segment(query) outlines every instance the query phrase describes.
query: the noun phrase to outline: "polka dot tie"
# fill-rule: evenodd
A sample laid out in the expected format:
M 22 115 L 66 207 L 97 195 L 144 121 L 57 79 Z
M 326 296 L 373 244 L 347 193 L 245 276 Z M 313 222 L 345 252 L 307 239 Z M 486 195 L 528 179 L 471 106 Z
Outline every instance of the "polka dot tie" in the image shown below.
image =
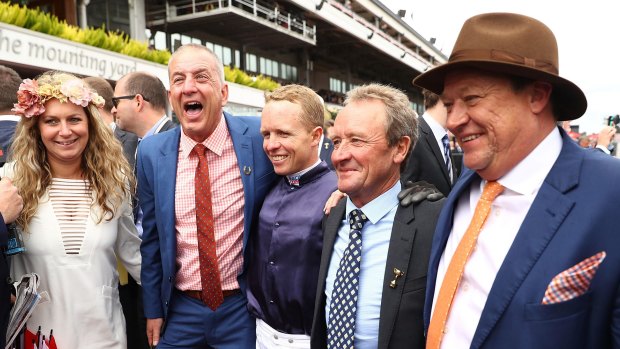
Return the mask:
M 330 313 L 328 327 L 328 349 L 349 349 L 354 347 L 355 321 L 357 307 L 359 278 L 362 248 L 362 240 L 361 231 L 365 223 L 368 219 L 361 210 L 355 209 L 349 215 L 350 230 L 349 237 L 349 242 L 347 247 L 340 262 L 335 279 L 330 306 Z
M 443 335 L 445 332 L 445 326 L 453 299 L 459 284 L 466 263 L 477 240 L 479 234 L 491 209 L 491 205 L 497 196 L 503 192 L 504 188 L 500 183 L 494 181 L 486 183 L 473 215 L 471 222 L 459 244 L 450 262 L 440 289 L 433 313 L 431 319 L 427 337 L 427 349 L 439 349 Z
M 195 175 L 195 186 L 196 220 L 199 256 L 202 291 L 202 300 L 209 308 L 215 311 L 223 301 L 219 267 L 217 260 L 216 245 L 214 234 L 214 223 L 212 211 L 211 190 L 210 185 L 208 165 L 205 155 L 206 147 L 202 144 L 197 144 L 192 151 L 199 159 Z

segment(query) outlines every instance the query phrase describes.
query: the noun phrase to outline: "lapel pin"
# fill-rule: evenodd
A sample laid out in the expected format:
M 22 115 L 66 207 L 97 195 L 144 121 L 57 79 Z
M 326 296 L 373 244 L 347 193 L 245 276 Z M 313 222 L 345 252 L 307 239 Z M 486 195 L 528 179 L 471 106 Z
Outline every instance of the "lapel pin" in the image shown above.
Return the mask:
M 397 286 L 397 279 L 400 277 L 404 276 L 404 272 L 403 272 L 397 268 L 394 268 L 393 271 L 394 275 L 394 279 L 390 281 L 389 286 L 392 288 L 396 288 Z
M 324 142 L 324 146 L 327 151 L 329 148 L 329 143 L 326 142 L 325 144 Z
M 243 169 L 244 174 L 249 175 L 251 174 L 252 170 L 253 169 L 249 166 L 244 166 Z

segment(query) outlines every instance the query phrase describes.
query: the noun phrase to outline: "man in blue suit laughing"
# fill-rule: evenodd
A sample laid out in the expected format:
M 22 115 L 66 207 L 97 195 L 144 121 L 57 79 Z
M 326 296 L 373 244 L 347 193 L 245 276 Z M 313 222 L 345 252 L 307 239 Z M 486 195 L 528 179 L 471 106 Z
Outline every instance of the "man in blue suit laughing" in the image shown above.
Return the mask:
M 148 341 L 159 348 L 252 348 L 255 344 L 255 324 L 247 310 L 245 275 L 248 260 L 246 250 L 250 228 L 256 218 L 266 192 L 270 189 L 275 179 L 272 165 L 263 152 L 259 118 L 234 117 L 222 111 L 228 97 L 228 87 L 225 81 L 222 64 L 212 52 L 203 46 L 192 44 L 177 49 L 169 61 L 170 92 L 169 100 L 182 126 L 144 139 L 139 148 L 137 162 L 140 204 L 143 210 L 142 281 Z
M 465 21 L 448 62 L 417 77 L 413 84 L 439 94 L 448 110 L 447 126 L 456 137 L 464 151 L 464 164 L 467 168 L 451 192 L 441 212 L 432 244 L 424 318 L 427 329 L 427 348 L 530 348 L 616 348 L 620 346 L 620 240 L 616 216 L 620 209 L 620 162 L 595 151 L 579 148 L 555 123 L 580 117 L 588 107 L 585 95 L 575 84 L 559 76 L 558 51 L 555 36 L 547 26 L 537 20 L 517 14 L 493 13 L 475 16 Z

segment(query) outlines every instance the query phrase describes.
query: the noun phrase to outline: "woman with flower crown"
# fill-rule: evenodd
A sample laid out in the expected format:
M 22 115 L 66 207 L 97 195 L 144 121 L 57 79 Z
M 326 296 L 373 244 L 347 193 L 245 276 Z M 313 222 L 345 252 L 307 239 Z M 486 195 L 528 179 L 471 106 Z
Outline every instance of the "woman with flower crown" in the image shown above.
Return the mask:
M 140 265 L 139 240 L 133 220 L 130 200 L 135 184 L 130 167 L 122 153 L 121 147 L 99 115 L 98 109 L 104 102 L 100 96 L 86 87 L 80 79 L 66 73 L 46 72 L 35 80 L 25 79 L 18 92 L 18 101 L 13 110 L 22 117 L 17 127 L 10 162 L 1 169 L 0 175 L 12 178 L 24 201 L 24 208 L 17 221 L 24 231 L 23 238 L 26 252 L 12 257 L 11 273 L 14 280 L 31 271 L 39 274 L 41 282 L 39 289 L 43 296 L 28 324 L 29 331 L 35 332 L 40 325 L 43 334 L 49 333 L 52 329 L 58 348 L 126 348 L 125 324 L 118 295 L 117 259 L 121 261 L 136 280 L 140 280 Z

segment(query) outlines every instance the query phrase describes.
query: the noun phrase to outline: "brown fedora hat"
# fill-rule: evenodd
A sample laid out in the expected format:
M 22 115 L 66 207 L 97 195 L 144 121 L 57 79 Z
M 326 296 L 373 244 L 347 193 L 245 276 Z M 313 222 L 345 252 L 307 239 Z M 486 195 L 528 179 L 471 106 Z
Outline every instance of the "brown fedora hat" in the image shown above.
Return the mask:
M 523 15 L 508 13 L 489 13 L 475 16 L 467 20 L 463 25 L 447 63 L 443 64 L 420 75 L 413 80 L 413 84 L 439 94 L 443 92 L 445 75 L 451 70 L 467 67 L 549 82 L 553 85 L 554 105 L 557 120 L 570 120 L 578 118 L 586 112 L 587 100 L 582 90 L 573 83 L 559 76 L 558 48 L 554 34 L 546 25 L 535 19 Z

